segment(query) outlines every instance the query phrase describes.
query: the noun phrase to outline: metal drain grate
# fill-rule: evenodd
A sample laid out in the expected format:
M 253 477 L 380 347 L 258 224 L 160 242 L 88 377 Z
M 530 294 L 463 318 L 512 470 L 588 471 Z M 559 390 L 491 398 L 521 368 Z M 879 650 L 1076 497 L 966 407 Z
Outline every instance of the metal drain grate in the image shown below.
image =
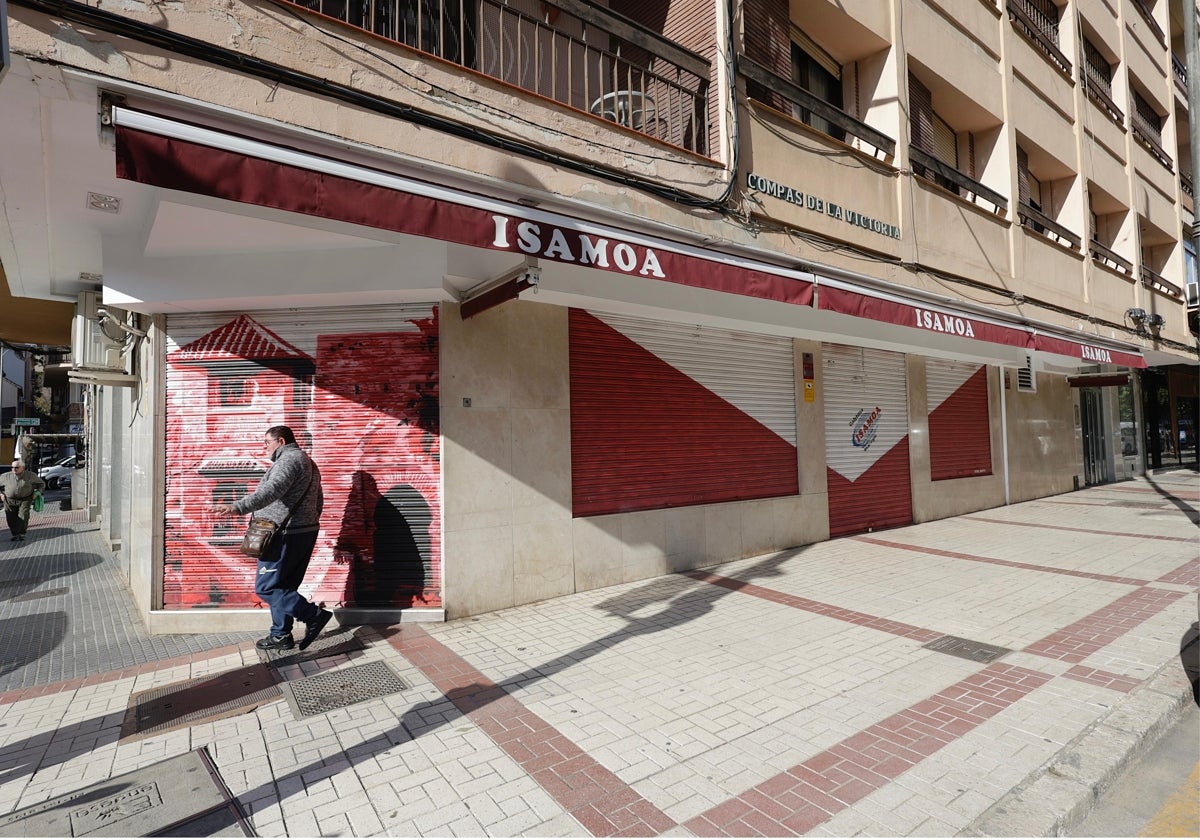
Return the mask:
M 121 739 L 152 734 L 244 713 L 279 698 L 280 691 L 274 670 L 264 665 L 253 665 L 210 677 L 196 679 L 144 691 L 131 696 L 121 730 Z
M 1131 501 L 1122 501 L 1110 501 L 1107 506 L 1121 507 L 1135 509 L 1162 509 L 1166 503 L 1165 501 L 1149 501 L 1145 502 Z
M 68 593 L 70 588 L 64 587 L 46 590 L 37 590 L 8 598 L 9 602 L 29 601 L 52 597 Z
M 385 662 L 371 662 L 290 681 L 281 687 L 296 720 L 406 690 L 409 686 L 398 677 Z
M 333 633 L 327 633 L 315 640 L 309 648 L 302 652 L 294 648 L 289 650 L 258 650 L 260 660 L 273 666 L 278 667 L 319 658 L 345 654 L 365 649 L 365 644 L 353 632 L 353 628 L 343 628 Z
M 989 663 L 998 659 L 1011 651 L 1005 648 L 959 637 L 949 636 L 943 636 L 924 645 L 925 648 L 980 663 Z

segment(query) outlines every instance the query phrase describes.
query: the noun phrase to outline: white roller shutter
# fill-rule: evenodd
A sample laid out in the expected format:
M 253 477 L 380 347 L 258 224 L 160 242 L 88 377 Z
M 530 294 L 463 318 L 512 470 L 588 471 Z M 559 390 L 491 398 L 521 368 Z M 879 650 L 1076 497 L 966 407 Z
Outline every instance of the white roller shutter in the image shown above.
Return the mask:
M 912 520 L 908 441 L 907 379 L 904 354 L 825 343 L 823 350 L 825 423 L 831 536 L 909 524 Z

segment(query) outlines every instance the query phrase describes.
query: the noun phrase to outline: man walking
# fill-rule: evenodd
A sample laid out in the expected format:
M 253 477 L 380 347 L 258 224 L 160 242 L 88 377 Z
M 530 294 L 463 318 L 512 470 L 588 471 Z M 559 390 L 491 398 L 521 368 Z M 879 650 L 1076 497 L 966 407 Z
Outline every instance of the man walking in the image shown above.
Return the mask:
M 292 430 L 286 426 L 274 426 L 265 433 L 264 446 L 272 464 L 254 492 L 230 504 L 213 506 L 213 511 L 220 514 L 244 514 L 260 511 L 259 517 L 275 522 L 281 528 L 257 562 L 255 594 L 271 608 L 272 624 L 268 635 L 255 644 L 260 650 L 289 649 L 296 645 L 291 631 L 295 619 L 303 622 L 307 629 L 298 646 L 302 651 L 312 644 L 334 615 L 308 600 L 297 591 L 303 580 L 318 536 L 320 516 L 323 506 L 320 472 L 314 461 L 297 446 Z
M 39 476 L 26 470 L 24 462 L 18 458 L 12 462 L 12 471 L 0 476 L 0 500 L 4 505 L 6 520 L 11 533 L 10 541 L 25 541 L 32 504 L 37 493 L 44 489 L 45 483 Z

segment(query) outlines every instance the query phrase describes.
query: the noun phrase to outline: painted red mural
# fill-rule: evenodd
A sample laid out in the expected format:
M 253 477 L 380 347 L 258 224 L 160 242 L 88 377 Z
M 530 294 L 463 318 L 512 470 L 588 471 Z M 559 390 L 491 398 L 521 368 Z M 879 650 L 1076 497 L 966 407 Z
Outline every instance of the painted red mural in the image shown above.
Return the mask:
M 438 330 L 435 310 L 410 318 L 385 331 L 320 317 L 270 328 L 249 315 L 239 315 L 167 354 L 167 482 L 163 595 L 165 608 L 262 607 L 253 594 L 254 563 L 237 552 L 246 518 L 216 518 L 207 511 L 213 503 L 234 500 L 254 488 L 270 463 L 262 459 L 261 435 L 270 425 L 287 424 L 321 468 L 325 501 L 319 538 L 302 591 L 312 599 L 333 606 L 388 609 L 441 606 L 441 520 L 438 391 Z

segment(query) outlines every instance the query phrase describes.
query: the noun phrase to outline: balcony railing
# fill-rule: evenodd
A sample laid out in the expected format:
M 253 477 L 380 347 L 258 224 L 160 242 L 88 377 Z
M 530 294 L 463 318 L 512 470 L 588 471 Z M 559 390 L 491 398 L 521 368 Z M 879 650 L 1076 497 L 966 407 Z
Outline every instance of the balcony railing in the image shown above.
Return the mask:
M 1141 282 L 1144 287 L 1151 289 L 1175 298 L 1181 298 L 1183 294 L 1183 290 L 1146 266 L 1142 266 L 1141 271 Z
M 599 116 L 684 149 L 706 154 L 710 62 L 638 23 L 585 0 L 522 3 L 523 9 L 502 0 L 290 0 L 293 4 L 480 73 L 554 101 Z
M 1133 275 L 1133 264 L 1116 253 L 1093 237 L 1089 243 L 1089 252 L 1092 258 L 1097 261 L 1107 263 L 1129 275 Z
M 1188 82 L 1186 66 L 1184 62 L 1176 55 L 1172 53 L 1171 60 L 1173 73 L 1176 85 L 1186 99 L 1188 92 Z
M 863 141 L 889 157 L 895 153 L 895 141 L 891 138 L 814 95 L 790 81 L 776 74 L 744 54 L 740 54 L 737 59 L 737 71 L 747 79 L 757 83 L 842 130 L 848 135 Z
M 1148 25 L 1160 44 L 1165 46 L 1166 42 L 1163 30 L 1154 18 L 1152 12 L 1143 0 L 1132 0 L 1133 4 L 1138 10 L 1141 16 Z
M 909 149 L 911 161 L 917 174 L 965 197 L 977 196 L 994 205 L 996 213 L 1002 213 L 1007 210 L 1008 200 L 1003 196 L 939 160 L 931 154 L 915 146 L 910 145 Z
M 1081 243 L 1081 238 L 1029 204 L 1021 201 L 1018 207 L 1018 217 L 1021 224 L 1041 234 L 1054 236 L 1061 244 L 1068 245 L 1072 250 L 1079 250 Z
M 1180 174 L 1180 184 L 1182 193 L 1190 198 L 1194 199 L 1194 188 L 1191 175 L 1181 169 Z
M 1090 64 L 1085 61 L 1081 65 L 1080 80 L 1088 97 L 1115 122 L 1123 126 L 1124 122 L 1124 114 L 1112 99 L 1111 83 L 1096 71 Z
M 1131 110 L 1131 126 L 1134 137 L 1169 171 L 1174 172 L 1173 161 L 1161 145 L 1161 128 L 1147 119 L 1134 106 Z
M 1072 68 L 1071 62 L 1058 47 L 1058 22 L 1048 17 L 1034 5 L 1023 0 L 1008 0 L 1007 9 L 1010 18 L 1018 30 L 1063 73 L 1070 75 Z

